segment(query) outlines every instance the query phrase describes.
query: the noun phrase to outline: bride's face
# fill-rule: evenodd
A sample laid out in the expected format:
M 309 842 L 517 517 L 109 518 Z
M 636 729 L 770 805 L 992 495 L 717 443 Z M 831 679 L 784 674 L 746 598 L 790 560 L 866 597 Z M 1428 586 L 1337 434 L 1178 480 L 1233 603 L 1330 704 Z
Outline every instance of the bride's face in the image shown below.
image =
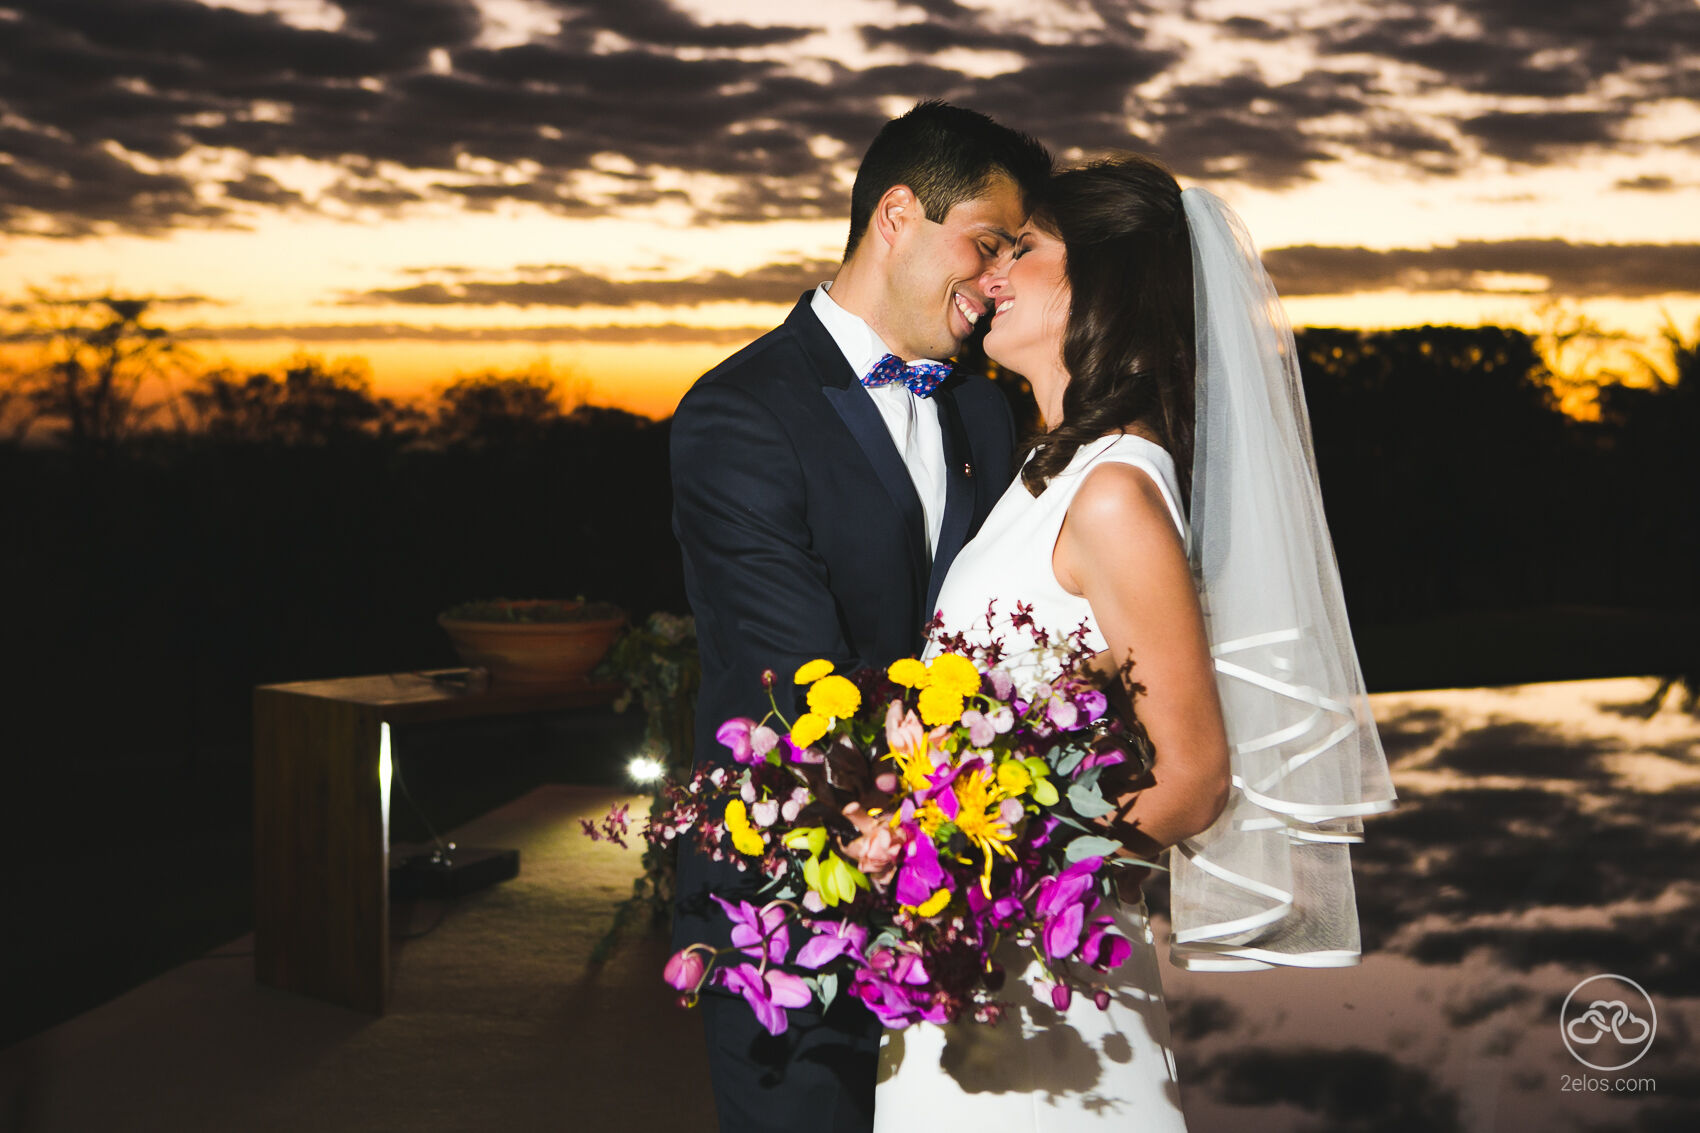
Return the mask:
M 1029 378 L 1061 370 L 1062 345 L 1070 304 L 1070 291 L 1065 272 L 1065 249 L 1061 240 L 1031 223 L 1018 233 L 1012 259 L 1005 273 L 992 279 L 987 290 L 995 312 L 983 344 L 990 359 Z

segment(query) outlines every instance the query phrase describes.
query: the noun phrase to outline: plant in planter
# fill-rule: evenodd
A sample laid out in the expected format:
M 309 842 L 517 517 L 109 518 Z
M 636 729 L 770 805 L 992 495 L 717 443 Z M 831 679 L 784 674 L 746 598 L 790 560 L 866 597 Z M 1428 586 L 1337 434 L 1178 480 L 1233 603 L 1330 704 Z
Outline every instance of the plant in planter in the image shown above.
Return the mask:
M 492 681 L 518 683 L 585 683 L 626 624 L 625 612 L 607 603 L 586 603 L 582 598 L 573 600 L 484 600 L 460 604 L 441 613 L 437 620 L 448 634 L 464 665 L 487 670 Z
M 700 682 L 700 665 L 694 619 L 657 611 L 644 625 L 628 628 L 596 671 L 596 677 L 620 682 L 627 690 L 614 705 L 621 712 L 636 701 L 646 713 L 646 751 L 663 769 L 652 785 L 651 815 L 666 807 L 665 786 L 668 780 L 681 781 L 688 779 L 694 759 L 693 736 L 696 698 Z M 634 879 L 632 895 L 618 907 L 614 923 L 593 951 L 591 961 L 598 964 L 608 957 L 626 926 L 647 908 L 652 926 L 663 927 L 670 921 L 676 876 L 676 845 L 661 847 L 646 841 L 642 874 Z

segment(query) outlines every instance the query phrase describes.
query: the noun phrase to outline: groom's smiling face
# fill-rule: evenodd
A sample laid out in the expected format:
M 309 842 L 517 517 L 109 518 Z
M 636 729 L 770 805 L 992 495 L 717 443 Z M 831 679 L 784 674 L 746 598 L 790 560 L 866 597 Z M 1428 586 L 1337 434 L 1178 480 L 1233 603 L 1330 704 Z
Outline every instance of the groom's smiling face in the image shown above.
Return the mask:
M 892 274 L 890 321 L 884 329 L 890 347 L 906 360 L 925 358 L 941 360 L 954 355 L 991 307 L 985 286 L 1007 253 L 1027 217 L 1020 192 L 1012 181 L 999 177 L 981 195 L 955 204 L 940 221 L 926 220 L 911 226 L 900 248 L 894 248 L 897 270 Z

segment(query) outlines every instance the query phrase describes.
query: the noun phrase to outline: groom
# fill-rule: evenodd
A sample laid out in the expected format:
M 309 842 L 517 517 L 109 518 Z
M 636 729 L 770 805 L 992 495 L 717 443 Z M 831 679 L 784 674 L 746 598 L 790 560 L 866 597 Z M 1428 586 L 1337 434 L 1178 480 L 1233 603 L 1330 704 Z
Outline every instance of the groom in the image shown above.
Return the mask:
M 983 378 L 950 376 L 945 365 L 990 310 L 985 283 L 1003 261 L 1052 162 L 1040 144 L 973 111 L 929 101 L 885 125 L 868 149 L 854 183 L 847 253 L 833 280 L 803 295 L 785 322 L 703 376 L 683 399 L 671 424 L 673 519 L 701 648 L 702 674 L 695 741 L 698 766 L 727 760 L 714 732 L 727 718 L 767 713 L 760 674 L 773 670 L 780 707 L 790 716 L 795 706 L 794 670 L 810 659 L 827 658 L 843 673 L 916 654 L 947 568 L 1013 478 L 1014 426 L 1000 391 Z M 871 1128 L 879 1024 L 858 1001 L 843 993 L 825 1014 L 796 1011 L 785 1034 L 769 1036 L 740 999 L 712 991 L 701 999 L 721 1131 L 859 1131 Z M 681 848 L 674 946 L 704 940 L 723 947 L 729 929 L 706 893 L 756 889 L 760 881 Z

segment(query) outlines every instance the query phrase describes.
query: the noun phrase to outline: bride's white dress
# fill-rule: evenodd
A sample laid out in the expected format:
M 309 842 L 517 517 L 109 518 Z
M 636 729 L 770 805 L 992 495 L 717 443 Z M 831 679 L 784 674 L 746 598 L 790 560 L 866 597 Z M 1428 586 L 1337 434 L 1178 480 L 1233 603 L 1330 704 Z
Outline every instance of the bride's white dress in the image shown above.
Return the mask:
M 996 1027 L 966 1022 L 944 1027 L 924 1023 L 885 1033 L 881 1049 L 875 1124 L 877 1133 L 942 1128 L 1048 1133 L 1111 1129 L 1144 1133 L 1185 1133 L 1156 953 L 1143 904 L 1116 908 L 1117 929 L 1134 944 L 1131 958 L 1107 978 L 1112 1003 L 1102 1011 L 1086 996 L 1076 996 L 1065 1012 L 1054 1009 L 1037 960 L 1008 943 L 1001 955 L 1009 978 L 1001 997 L 1013 1007 Z M 1053 575 L 1052 551 L 1071 500 L 1090 472 L 1108 462 L 1134 465 L 1160 488 L 1178 529 L 1185 530 L 1172 458 L 1162 447 L 1137 436 L 1118 434 L 1082 446 L 1066 469 L 1035 499 L 1017 479 L 953 563 L 939 598 L 946 631 L 984 641 L 989 635 L 984 615 L 993 600 L 1006 615 L 1017 600 L 1032 605 L 1034 620 L 1060 637 L 1085 621 L 1091 649 L 1107 647 L 1087 602 L 1064 591 Z M 1049 675 L 1035 653 L 1028 655 L 1031 680 Z

